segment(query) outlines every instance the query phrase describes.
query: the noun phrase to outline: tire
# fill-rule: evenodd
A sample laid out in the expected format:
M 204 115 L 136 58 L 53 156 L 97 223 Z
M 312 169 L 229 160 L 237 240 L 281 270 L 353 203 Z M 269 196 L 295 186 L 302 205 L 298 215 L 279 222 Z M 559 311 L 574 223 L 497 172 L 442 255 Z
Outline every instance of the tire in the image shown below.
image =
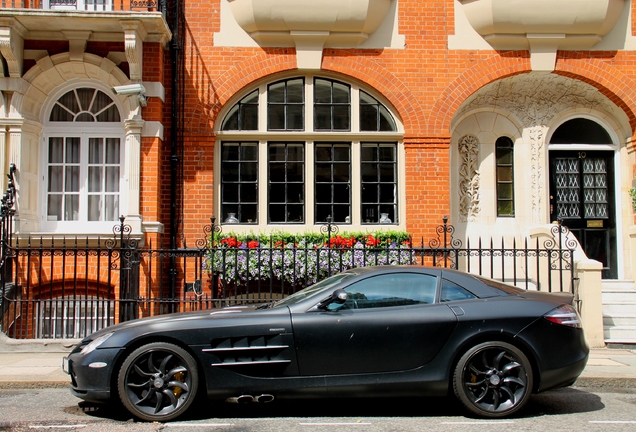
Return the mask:
M 469 349 L 460 359 L 455 369 L 453 377 L 453 387 L 456 396 L 463 405 L 472 413 L 484 418 L 499 418 L 511 415 L 521 409 L 527 402 L 532 393 L 533 383 L 532 367 L 528 359 L 521 350 L 510 344 L 503 342 L 486 342 Z
M 156 342 L 142 346 L 133 351 L 125 360 L 120 368 L 117 383 L 120 400 L 126 409 L 136 417 L 143 420 L 163 422 L 172 420 L 180 416 L 188 409 L 195 399 L 199 380 L 196 361 L 190 354 L 180 347 L 169 343 Z

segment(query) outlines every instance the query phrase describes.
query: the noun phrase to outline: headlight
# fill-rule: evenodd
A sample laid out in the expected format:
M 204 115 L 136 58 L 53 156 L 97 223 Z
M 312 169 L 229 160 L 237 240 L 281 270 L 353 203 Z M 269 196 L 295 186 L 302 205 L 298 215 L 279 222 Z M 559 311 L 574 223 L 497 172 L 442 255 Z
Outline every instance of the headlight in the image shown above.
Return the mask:
M 93 351 L 106 341 L 109 338 L 114 334 L 112 332 L 101 335 L 92 341 L 87 345 L 81 349 L 80 354 L 81 355 L 86 355 Z

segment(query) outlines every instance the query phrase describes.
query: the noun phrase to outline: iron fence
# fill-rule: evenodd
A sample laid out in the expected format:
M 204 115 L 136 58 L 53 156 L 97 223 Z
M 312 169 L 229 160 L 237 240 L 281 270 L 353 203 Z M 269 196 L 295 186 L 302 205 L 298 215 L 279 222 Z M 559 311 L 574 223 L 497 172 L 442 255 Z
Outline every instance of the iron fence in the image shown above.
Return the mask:
M 555 224 L 547 235 L 521 241 L 514 239 L 463 241 L 455 237 L 455 229 L 445 217 L 432 239 L 377 240 L 370 237 L 357 240 L 340 236 L 338 226 L 329 222 L 321 227 L 322 240 L 297 238 L 282 241 L 272 238 L 239 242 L 222 235 L 222 228 L 213 217 L 194 248 L 164 249 L 148 244 L 141 247 L 123 218 L 114 227 L 112 236 L 95 239 L 66 238 L 60 242 L 42 238 L 19 238 L 12 233 L 15 200 L 14 165 L 9 170 L 8 186 L 0 207 L 0 329 L 10 337 L 22 339 L 82 338 L 97 330 L 124 321 L 170 313 L 211 309 L 235 305 L 270 302 L 284 297 L 328 276 L 353 267 L 376 265 L 418 264 L 459 269 L 513 284 L 526 290 L 575 292 L 573 249 L 576 244 L 565 227 Z

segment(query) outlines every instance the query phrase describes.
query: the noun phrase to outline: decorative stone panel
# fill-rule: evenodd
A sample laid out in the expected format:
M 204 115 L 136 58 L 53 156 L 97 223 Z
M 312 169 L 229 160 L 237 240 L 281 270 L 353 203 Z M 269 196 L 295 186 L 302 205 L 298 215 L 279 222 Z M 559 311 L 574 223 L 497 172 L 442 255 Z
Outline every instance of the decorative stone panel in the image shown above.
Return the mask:
M 470 24 L 492 47 L 498 50 L 507 50 L 530 49 L 533 70 L 553 70 L 556 58 L 556 50 L 582 50 L 589 49 L 597 43 L 614 27 L 623 11 L 625 0 L 459 0 Z

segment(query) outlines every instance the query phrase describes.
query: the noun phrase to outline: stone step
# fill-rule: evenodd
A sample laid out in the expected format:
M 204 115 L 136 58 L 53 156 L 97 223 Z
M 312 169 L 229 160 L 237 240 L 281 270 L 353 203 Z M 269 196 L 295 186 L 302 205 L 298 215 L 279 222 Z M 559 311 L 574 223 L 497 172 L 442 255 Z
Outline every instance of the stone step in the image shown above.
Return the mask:
M 629 343 L 625 341 L 632 340 L 636 341 L 636 326 L 613 326 L 609 327 L 604 327 L 604 334 L 605 342 L 609 344 L 608 340 L 619 341 L 624 341 L 622 343 Z M 612 343 L 618 343 L 617 341 Z
M 611 303 L 603 301 L 602 312 L 604 316 L 621 316 L 636 315 L 636 301 L 624 302 L 613 302 Z
M 601 284 L 603 292 L 608 291 L 636 291 L 636 283 L 631 280 L 602 280 Z
M 616 291 L 602 291 L 602 300 L 603 304 L 608 303 L 630 303 L 628 302 L 636 303 L 636 291 L 623 291 L 620 290 Z
M 636 313 L 631 315 L 614 315 L 610 316 L 606 315 L 603 316 L 603 323 L 605 327 L 618 326 L 632 326 L 636 327 Z
M 607 280 L 602 280 L 601 284 L 603 292 L 608 291 L 636 291 L 636 283 L 632 280 L 615 280 L 605 279 Z

